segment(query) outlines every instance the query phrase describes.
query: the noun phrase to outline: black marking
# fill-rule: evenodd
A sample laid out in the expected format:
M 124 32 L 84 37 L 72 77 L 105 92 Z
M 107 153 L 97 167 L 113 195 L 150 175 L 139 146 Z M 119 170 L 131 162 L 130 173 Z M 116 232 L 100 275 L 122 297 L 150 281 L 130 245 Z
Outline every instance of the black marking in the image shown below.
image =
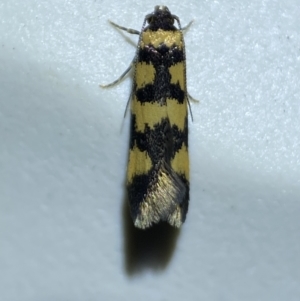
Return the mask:
M 168 119 L 162 119 L 160 123 L 155 125 L 153 130 L 146 124 L 145 129 L 143 132 L 138 132 L 136 129 L 136 118 L 133 113 L 131 120 L 131 130 L 130 145 L 130 149 L 133 149 L 135 145 L 141 152 L 146 151 L 154 165 L 164 160 L 167 164 L 171 165 L 171 160 L 175 157 L 176 153 L 182 148 L 183 144 L 188 148 L 188 134 L 187 119 L 186 117 L 184 131 L 179 130 L 176 124 L 171 127 L 170 123 Z
M 180 87 L 179 83 L 175 84 L 164 84 L 164 82 L 160 82 L 158 77 L 156 77 L 154 84 L 149 84 L 145 85 L 145 87 L 138 89 L 137 89 L 135 94 L 137 98 L 137 102 L 138 101 L 142 103 L 152 103 L 157 102 L 161 104 L 162 105 L 166 105 L 166 100 L 167 98 L 171 98 L 175 101 L 180 104 L 183 104 L 186 96 L 185 93 Z
M 148 64 L 153 64 L 155 68 L 161 67 L 164 66 L 165 68 L 169 68 L 171 66 L 184 61 L 184 52 L 181 50 L 175 45 L 171 47 L 169 47 L 164 44 L 159 45 L 158 47 L 154 47 L 154 46 L 150 44 L 151 45 L 145 45 L 144 48 L 140 49 L 137 55 L 137 61 L 142 62 L 144 62 Z
M 182 148 L 183 144 L 188 148 L 188 121 L 186 116 L 185 122 L 184 131 L 179 130 L 179 128 L 175 125 L 172 126 L 173 145 L 172 158 L 174 158 L 176 153 L 177 152 Z

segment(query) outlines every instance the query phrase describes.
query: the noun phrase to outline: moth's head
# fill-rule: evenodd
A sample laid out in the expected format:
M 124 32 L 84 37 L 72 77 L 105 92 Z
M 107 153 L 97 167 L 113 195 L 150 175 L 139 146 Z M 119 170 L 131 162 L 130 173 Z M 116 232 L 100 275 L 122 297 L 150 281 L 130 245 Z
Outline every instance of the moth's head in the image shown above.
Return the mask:
M 174 30 L 175 28 L 173 24 L 175 19 L 177 20 L 177 16 L 172 15 L 167 6 L 159 5 L 161 6 L 156 6 L 155 5 L 154 12 L 146 16 L 146 20 L 149 25 L 149 26 L 152 30 L 156 30 L 160 29 L 165 30 Z

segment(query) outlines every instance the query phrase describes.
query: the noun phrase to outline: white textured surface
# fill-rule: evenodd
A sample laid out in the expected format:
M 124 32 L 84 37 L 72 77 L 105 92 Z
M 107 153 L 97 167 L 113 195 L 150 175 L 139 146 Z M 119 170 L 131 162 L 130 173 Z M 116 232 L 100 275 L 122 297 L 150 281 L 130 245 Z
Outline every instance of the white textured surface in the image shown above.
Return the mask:
M 115 1 L 3 0 L 0 5 L 0 265 L 0 301 L 67 300 L 271 300 L 300 300 L 300 292 L 300 28 L 299 23 L 300 9 L 299 0 L 275 1 L 188 1 L 168 1 L 164 3 L 185 24 L 192 19 L 196 21 L 186 35 L 189 91 L 196 98 L 201 100 L 200 104 L 192 104 L 194 122 L 190 123 L 191 179 L 191 203 L 187 221 L 175 242 L 168 259 L 159 264 L 152 259 L 136 267 L 127 246 L 132 242 L 124 230 L 123 203 L 128 134 L 128 117 L 121 132 L 122 120 L 130 87 L 129 79 L 113 89 L 101 90 L 97 84 L 112 81 L 129 65 L 135 50 L 120 32 L 108 25 L 107 18 L 126 26 L 139 29 L 145 16 L 158 3 L 151 1 L 141 4 L 129 0 L 120 5 Z M 130 37 L 130 41 L 136 41 L 137 36 Z

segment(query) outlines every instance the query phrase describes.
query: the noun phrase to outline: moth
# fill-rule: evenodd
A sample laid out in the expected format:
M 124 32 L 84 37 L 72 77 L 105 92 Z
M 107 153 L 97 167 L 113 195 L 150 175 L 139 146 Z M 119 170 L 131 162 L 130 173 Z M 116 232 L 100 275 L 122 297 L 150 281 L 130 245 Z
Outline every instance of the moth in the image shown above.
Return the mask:
M 112 83 L 101 87 L 108 87 L 118 83 L 132 68 L 134 73 L 132 89 L 130 100 L 131 122 L 128 166 L 127 171 L 127 187 L 130 210 L 134 225 L 139 228 L 144 229 L 163 220 L 175 227 L 180 227 L 186 218 L 189 202 L 189 165 L 188 142 L 188 109 L 190 96 L 187 91 L 186 82 L 186 64 L 185 47 L 183 35 L 183 30 L 189 27 L 192 22 L 182 29 L 178 16 L 172 14 L 166 6 L 155 6 L 154 11 L 145 17 L 141 32 L 123 27 L 111 22 L 115 27 L 133 34 L 139 34 L 139 40 L 135 57 L 129 68 L 122 74 L 120 78 Z M 177 27 L 173 24 L 177 22 Z

